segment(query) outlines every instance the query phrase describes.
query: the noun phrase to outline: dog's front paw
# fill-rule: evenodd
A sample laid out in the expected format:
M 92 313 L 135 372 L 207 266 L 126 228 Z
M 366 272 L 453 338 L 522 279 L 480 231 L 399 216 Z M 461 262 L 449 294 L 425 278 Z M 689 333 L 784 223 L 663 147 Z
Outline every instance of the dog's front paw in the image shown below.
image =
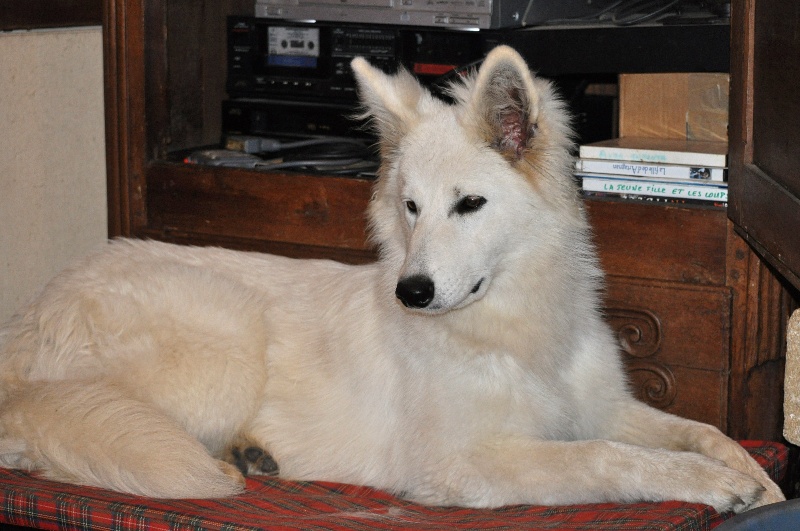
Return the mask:
M 739 513 L 757 506 L 767 493 L 767 489 L 757 481 L 747 475 L 723 466 L 724 471 L 708 479 L 713 483 L 707 494 L 708 498 L 706 502 L 714 507 L 717 512 L 722 513 L 731 511 Z
M 277 476 L 279 473 L 279 466 L 269 452 L 248 440 L 242 439 L 232 444 L 225 453 L 224 460 L 234 465 L 245 475 L 262 475 Z
M 665 499 L 673 499 L 710 505 L 719 513 L 731 512 L 742 512 L 756 505 L 767 490 L 759 481 L 747 474 L 729 467 L 720 461 L 690 452 L 681 452 L 673 455 L 678 458 L 671 463 L 672 473 L 661 477 L 664 482 L 660 485 Z
M 774 482 L 770 481 L 767 483 L 761 483 L 764 488 L 761 495 L 747 510 L 766 505 L 781 502 L 786 500 L 785 496 L 778 486 Z

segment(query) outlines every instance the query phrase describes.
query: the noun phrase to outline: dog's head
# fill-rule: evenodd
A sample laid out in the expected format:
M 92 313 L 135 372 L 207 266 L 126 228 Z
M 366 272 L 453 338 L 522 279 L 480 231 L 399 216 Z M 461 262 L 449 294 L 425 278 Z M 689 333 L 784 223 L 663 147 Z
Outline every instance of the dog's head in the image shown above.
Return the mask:
M 463 307 L 484 297 L 491 284 L 498 284 L 502 274 L 523 257 L 541 254 L 559 226 L 579 217 L 575 189 L 571 176 L 571 132 L 563 104 L 556 98 L 549 83 L 533 76 L 522 58 L 512 49 L 502 45 L 489 53 L 479 71 L 449 87 L 456 104 L 448 104 L 434 97 L 405 70 L 392 77 L 369 65 L 362 57 L 352 62 L 365 112 L 379 132 L 382 164 L 370 211 L 372 234 L 396 283 L 396 296 L 409 308 L 438 314 Z

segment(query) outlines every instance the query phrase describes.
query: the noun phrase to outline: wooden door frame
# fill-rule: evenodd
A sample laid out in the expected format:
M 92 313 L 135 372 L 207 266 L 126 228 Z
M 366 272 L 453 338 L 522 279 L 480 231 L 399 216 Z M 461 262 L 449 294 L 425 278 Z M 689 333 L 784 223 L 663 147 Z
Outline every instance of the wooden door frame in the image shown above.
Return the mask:
M 797 233 L 800 227 L 800 201 L 754 163 L 754 101 L 756 28 L 755 13 L 755 0 L 732 0 L 731 38 L 731 69 L 729 145 L 729 199 L 728 214 L 735 224 L 737 230 L 748 243 L 785 278 L 800 290 L 800 246 L 795 245 L 798 240 Z

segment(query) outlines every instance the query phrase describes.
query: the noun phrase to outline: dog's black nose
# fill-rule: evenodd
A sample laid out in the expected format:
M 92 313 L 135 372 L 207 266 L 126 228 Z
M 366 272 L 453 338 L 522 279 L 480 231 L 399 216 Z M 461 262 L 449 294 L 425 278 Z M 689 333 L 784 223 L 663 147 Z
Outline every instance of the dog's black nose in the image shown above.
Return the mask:
M 412 308 L 425 308 L 433 299 L 435 290 L 433 281 L 429 277 L 422 275 L 413 275 L 399 281 L 396 288 L 396 295 L 401 302 L 407 307 Z

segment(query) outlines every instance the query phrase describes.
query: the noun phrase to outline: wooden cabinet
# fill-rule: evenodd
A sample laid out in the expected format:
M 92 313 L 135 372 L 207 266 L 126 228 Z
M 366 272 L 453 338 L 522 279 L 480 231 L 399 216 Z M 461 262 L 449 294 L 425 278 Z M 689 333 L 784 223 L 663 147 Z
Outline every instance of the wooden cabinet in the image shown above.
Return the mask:
M 638 397 L 667 411 L 716 425 L 737 438 L 780 438 L 782 422 L 783 325 L 790 299 L 776 278 L 739 237 L 721 209 L 680 207 L 630 202 L 587 202 L 602 263 L 608 275 L 606 317 L 617 333 Z
M 219 104 L 224 97 L 224 20 L 226 14 L 249 14 L 253 1 L 106 0 L 104 8 L 110 234 L 161 239 L 181 243 L 218 245 L 305 257 L 327 257 L 354 263 L 375 259 L 366 241 L 365 209 L 371 194 L 370 180 L 197 166 L 168 161 L 167 152 L 218 141 L 220 130 Z M 736 437 L 779 439 L 781 425 L 783 324 L 789 301 L 778 280 L 734 231 L 724 209 L 637 202 L 589 200 L 587 204 L 603 264 L 608 274 L 606 314 L 619 338 L 636 393 L 645 400 L 668 411 L 714 424 Z

